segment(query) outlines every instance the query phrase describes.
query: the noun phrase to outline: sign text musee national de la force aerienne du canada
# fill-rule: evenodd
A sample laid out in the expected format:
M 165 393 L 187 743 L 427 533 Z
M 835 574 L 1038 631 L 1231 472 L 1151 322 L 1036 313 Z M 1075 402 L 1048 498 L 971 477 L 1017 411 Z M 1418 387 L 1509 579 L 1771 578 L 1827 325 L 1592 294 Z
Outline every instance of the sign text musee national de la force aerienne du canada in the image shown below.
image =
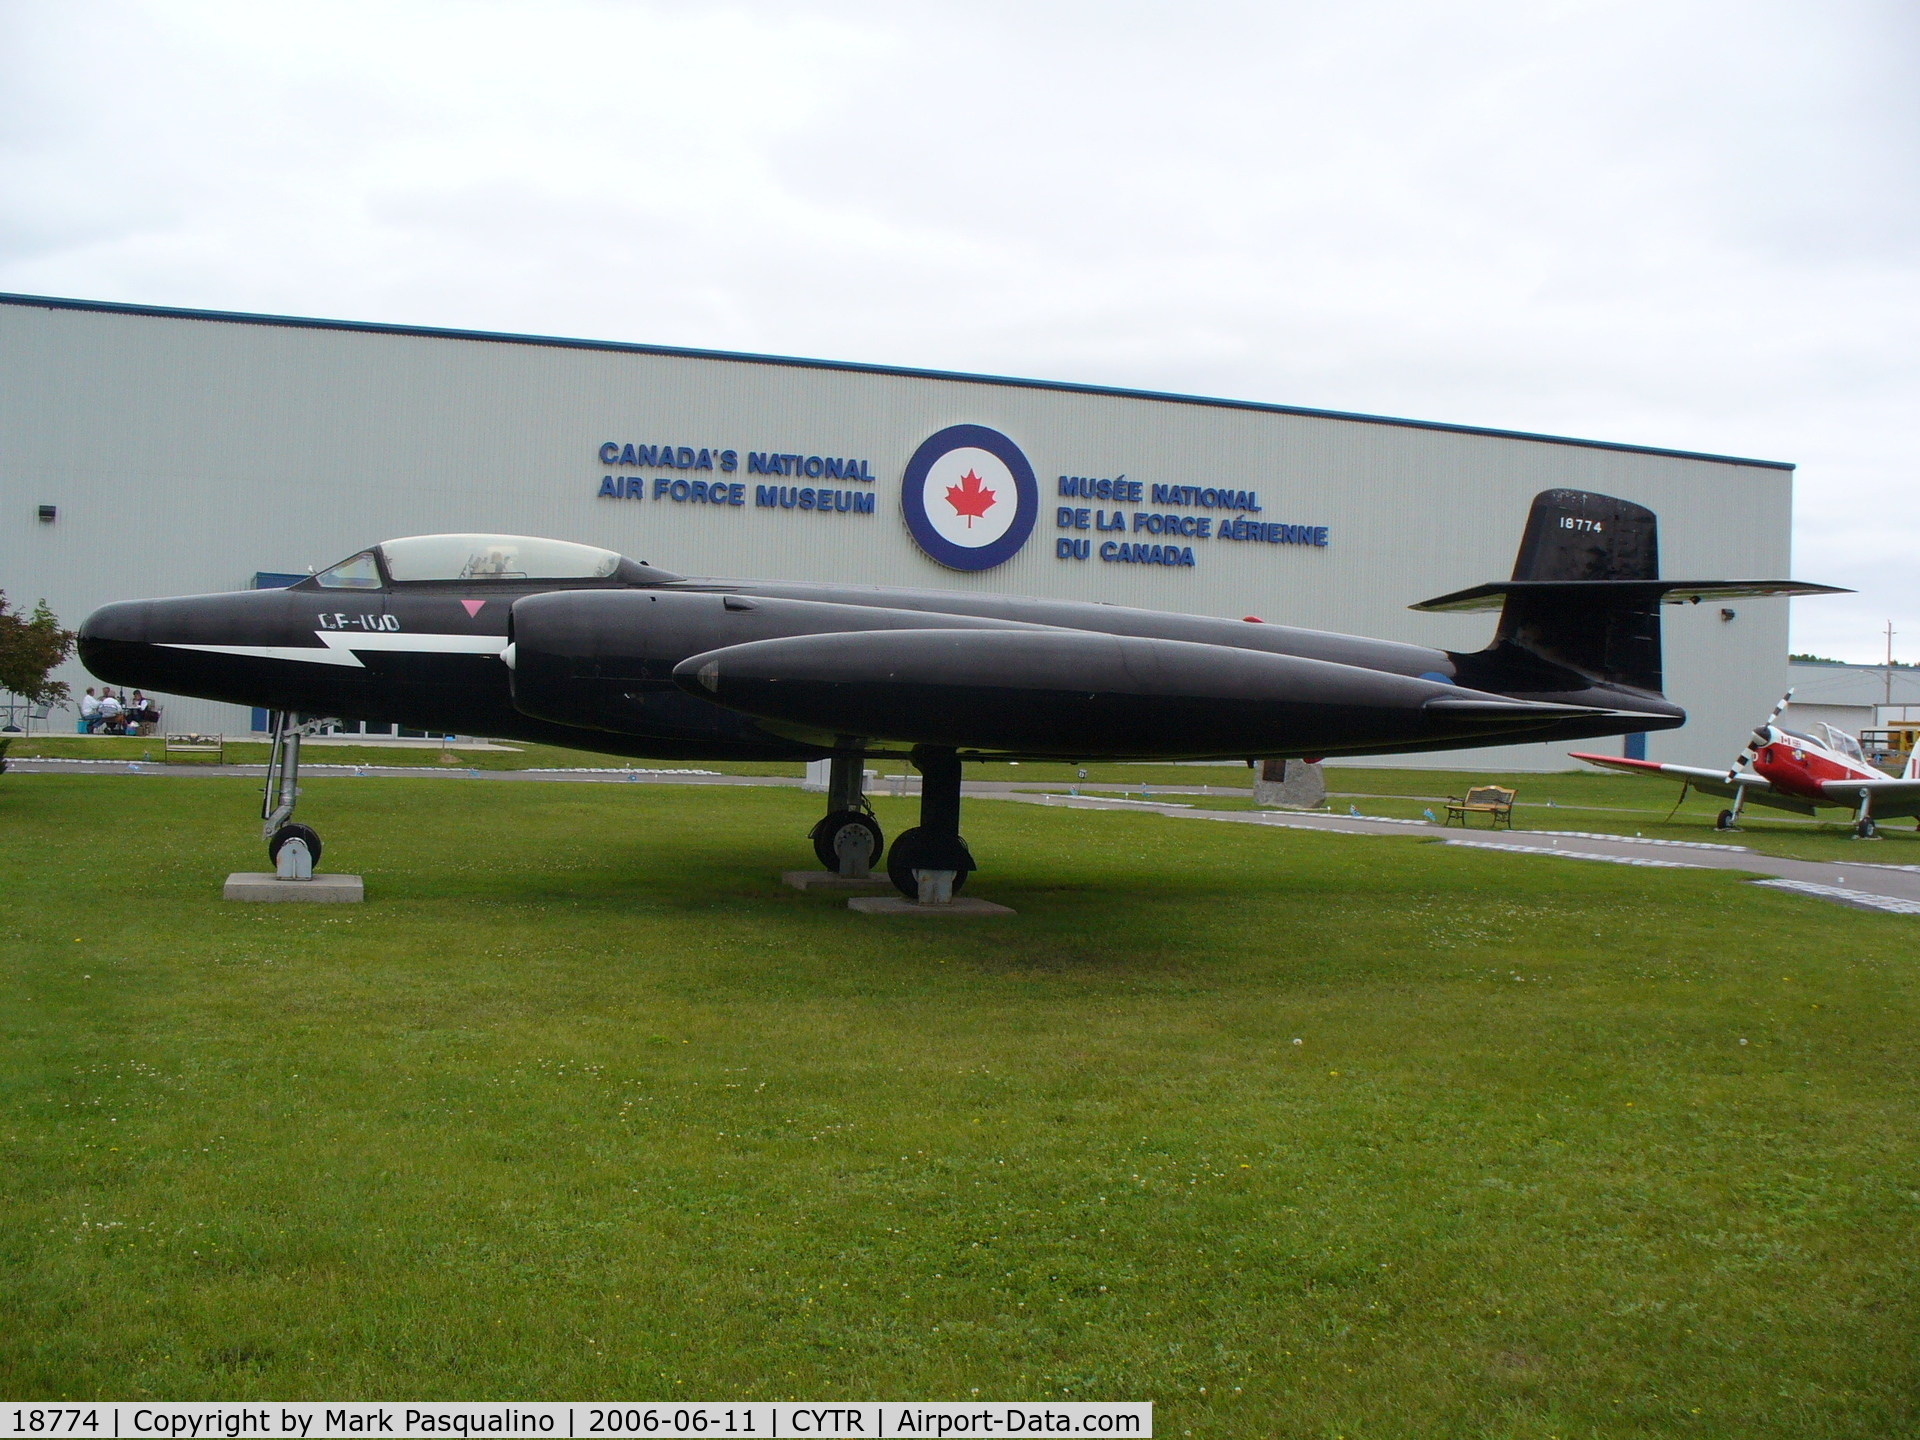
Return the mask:
M 1057 560 L 1195 567 L 1195 541 L 1325 548 L 1330 543 L 1328 526 L 1267 521 L 1256 490 L 1060 474 L 1054 488 L 1055 555 Z M 698 505 L 722 512 L 749 508 L 820 517 L 872 517 L 876 512 L 875 476 L 867 458 L 770 451 L 745 451 L 728 447 L 608 441 L 598 446 L 599 498 Z M 903 477 L 903 518 L 924 552 L 943 565 L 964 570 L 991 569 L 1021 550 L 1039 518 L 1041 496 L 1023 452 L 1006 436 L 979 426 L 955 426 L 923 442 Z

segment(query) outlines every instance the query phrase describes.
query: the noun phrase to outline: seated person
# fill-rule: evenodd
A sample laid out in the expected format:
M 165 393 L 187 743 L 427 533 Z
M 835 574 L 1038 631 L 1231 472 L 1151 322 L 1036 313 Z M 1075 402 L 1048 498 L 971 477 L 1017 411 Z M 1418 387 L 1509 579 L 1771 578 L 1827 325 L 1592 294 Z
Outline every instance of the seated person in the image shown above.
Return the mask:
M 131 725 L 149 725 L 157 723 L 159 719 L 159 711 L 143 693 L 135 689 L 127 711 L 127 719 Z
M 97 716 L 98 728 L 110 734 L 124 733 L 123 707 L 110 689 L 104 689 L 97 706 Z
M 79 704 L 81 722 L 85 733 L 93 733 L 98 720 L 99 703 L 93 688 L 88 686 Z

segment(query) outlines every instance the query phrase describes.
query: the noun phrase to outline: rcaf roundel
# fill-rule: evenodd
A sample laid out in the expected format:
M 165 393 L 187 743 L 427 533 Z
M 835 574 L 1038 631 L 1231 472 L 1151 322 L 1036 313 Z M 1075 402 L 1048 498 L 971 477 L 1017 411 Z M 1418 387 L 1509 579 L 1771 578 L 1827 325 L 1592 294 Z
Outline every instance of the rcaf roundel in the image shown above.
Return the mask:
M 1013 440 L 990 428 L 970 424 L 947 427 L 922 443 L 906 467 L 902 490 L 902 512 L 916 541 L 929 557 L 950 568 L 977 572 L 999 565 L 1019 551 L 1031 534 L 1039 509 L 1039 491 L 1031 466 Z

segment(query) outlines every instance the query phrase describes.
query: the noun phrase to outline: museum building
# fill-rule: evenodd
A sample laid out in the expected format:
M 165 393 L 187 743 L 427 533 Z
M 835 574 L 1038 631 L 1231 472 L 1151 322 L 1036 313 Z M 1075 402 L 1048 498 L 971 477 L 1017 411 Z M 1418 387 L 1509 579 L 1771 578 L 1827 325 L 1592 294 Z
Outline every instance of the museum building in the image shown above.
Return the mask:
M 621 343 L 7 296 L 0 300 L 0 585 L 15 604 L 44 597 L 68 626 L 106 602 L 286 584 L 381 539 L 462 531 L 539 535 L 600 545 L 682 574 L 982 590 L 1243 618 L 1473 651 L 1491 640 L 1494 615 L 1410 612 L 1412 603 L 1510 574 L 1532 496 L 1557 487 L 1605 491 L 1656 511 L 1663 576 L 1706 580 L 1789 576 L 1793 466 L 1783 463 L 1250 402 L 1008 378 Z M 1782 692 L 1787 667 L 1787 599 L 1664 607 L 1665 692 L 1690 713 L 1684 729 L 1611 742 L 1634 754 L 1698 764 L 1723 763 Z M 1378 761 L 1446 768 L 1571 769 L 1562 747 L 1524 746 Z M 162 696 L 165 728 L 244 733 L 265 723 L 258 711 Z M 65 675 L 77 693 L 90 681 L 76 664 Z

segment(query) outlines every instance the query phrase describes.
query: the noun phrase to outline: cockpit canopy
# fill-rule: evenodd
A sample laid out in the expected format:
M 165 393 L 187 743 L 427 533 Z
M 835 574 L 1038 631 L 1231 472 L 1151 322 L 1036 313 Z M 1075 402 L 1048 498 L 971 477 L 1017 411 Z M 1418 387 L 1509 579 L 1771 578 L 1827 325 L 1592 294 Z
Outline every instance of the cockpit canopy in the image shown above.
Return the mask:
M 328 590 L 382 590 L 389 585 L 428 583 L 463 585 L 607 582 L 646 586 L 667 583 L 682 578 L 600 547 L 545 538 L 489 534 L 446 534 L 411 537 L 388 541 L 353 556 L 314 576 L 311 583 Z
M 1830 750 L 1864 763 L 1864 756 L 1858 741 L 1852 736 L 1823 722 L 1815 722 L 1809 726 L 1809 733 L 1779 727 L 1780 733 L 1789 737 L 1806 740 Z

